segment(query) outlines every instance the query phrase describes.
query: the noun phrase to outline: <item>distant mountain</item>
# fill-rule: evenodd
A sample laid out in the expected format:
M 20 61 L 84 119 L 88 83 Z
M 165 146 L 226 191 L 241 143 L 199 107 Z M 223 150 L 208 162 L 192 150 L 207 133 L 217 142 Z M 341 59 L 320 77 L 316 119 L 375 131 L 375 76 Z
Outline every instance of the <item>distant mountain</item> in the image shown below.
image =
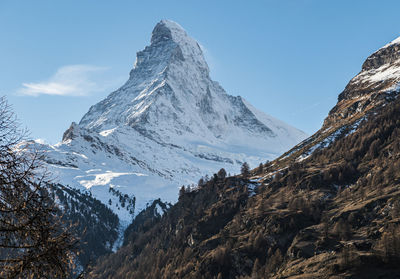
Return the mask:
M 339 97 L 336 105 L 330 112 L 319 131 L 278 158 L 251 171 L 248 176 L 215 177 L 192 191 L 182 191 L 178 201 L 158 220 L 151 218 L 148 226 L 140 227 L 125 238 L 129 241 L 118 252 L 105 258 L 89 271 L 89 278 L 306 278 L 400 278 L 400 99 L 400 37 L 374 53 L 363 64 L 362 71 L 351 80 Z
M 73 123 L 63 136 L 62 142 L 51 146 L 38 141 L 34 143 L 36 147 L 46 152 L 45 162 L 50 171 L 55 173 L 61 184 L 81 189 L 89 189 L 93 196 L 101 201 L 118 215 L 123 225 L 127 225 L 132 219 L 133 215 L 157 198 L 167 202 L 176 202 L 179 187 L 197 182 L 201 176 L 214 173 L 223 168 L 232 173 L 237 173 L 245 160 L 253 166 L 274 158 L 306 137 L 304 133 L 286 124 L 255 109 L 240 96 L 236 97 L 228 95 L 218 83 L 210 79 L 208 67 L 201 48 L 178 24 L 171 21 L 163 20 L 156 25 L 152 33 L 151 44 L 137 54 L 136 62 L 128 80 L 125 84 L 102 101 L 91 107 L 78 124 Z

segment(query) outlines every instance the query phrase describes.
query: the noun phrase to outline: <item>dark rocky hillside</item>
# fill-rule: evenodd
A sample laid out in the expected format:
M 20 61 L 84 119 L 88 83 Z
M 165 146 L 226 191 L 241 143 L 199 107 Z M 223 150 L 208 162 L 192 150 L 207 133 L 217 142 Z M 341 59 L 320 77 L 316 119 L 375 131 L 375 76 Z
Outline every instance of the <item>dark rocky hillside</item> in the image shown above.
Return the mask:
M 78 257 L 78 265 L 85 268 L 87 265 L 96 261 L 98 257 L 111 253 L 113 248 L 119 236 L 119 219 L 111 210 L 98 200 L 93 197 L 89 192 L 84 192 L 59 184 L 53 184 L 48 186 L 53 197 L 60 209 L 60 214 L 64 222 L 69 225 L 75 236 L 80 240 L 77 248 L 79 252 Z
M 155 223 L 159 222 L 164 213 L 168 211 L 172 204 L 162 202 L 160 199 L 155 200 L 137 215 L 133 221 L 126 229 L 124 233 L 124 245 L 128 244 L 128 243 L 136 238 L 140 234 L 147 231 L 153 227 Z
M 182 193 L 178 203 L 150 228 L 146 228 L 140 233 L 136 232 L 129 242 L 115 254 L 101 260 L 91 273 L 93 278 L 215 278 L 236 278 L 242 276 L 256 278 L 282 278 L 298 276 L 302 278 L 334 277 L 375 278 L 379 274 L 386 278 L 393 278 L 400 275 L 399 263 L 400 249 L 399 219 L 400 215 L 400 102 L 396 102 L 383 108 L 369 120 L 365 120 L 356 131 L 349 135 L 345 132 L 328 147 L 317 151 L 301 162 L 290 164 L 283 168 L 276 162 L 269 163 L 251 172 L 251 181 L 243 177 L 214 178 L 194 191 Z M 258 179 L 263 182 L 251 182 Z
M 116 253 L 102 258 L 89 271 L 89 278 L 400 278 L 400 102 L 397 98 L 399 90 L 397 77 L 387 73 L 387 69 L 391 69 L 390 73 L 396 72 L 399 62 L 398 46 L 388 45 L 374 53 L 365 63 L 361 72 L 352 79 L 327 117 L 321 130 L 274 161 L 263 164 L 248 173 L 245 168 L 240 176 L 226 177 L 222 170 L 206 181 L 201 181 L 196 189 L 181 190 L 179 201 L 162 216 L 147 226 L 138 227 L 126 236 L 126 244 Z

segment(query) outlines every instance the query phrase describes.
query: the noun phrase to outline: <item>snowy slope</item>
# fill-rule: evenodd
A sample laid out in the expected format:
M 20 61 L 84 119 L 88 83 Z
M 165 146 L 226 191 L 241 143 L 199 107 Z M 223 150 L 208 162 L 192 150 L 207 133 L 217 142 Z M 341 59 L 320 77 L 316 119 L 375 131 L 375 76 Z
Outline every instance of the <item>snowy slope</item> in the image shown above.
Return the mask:
M 170 202 L 176 201 L 178 189 L 181 185 L 195 183 L 202 175 L 215 173 L 222 167 L 232 173 L 237 173 L 245 160 L 254 167 L 263 161 L 273 159 L 305 138 L 306 134 L 282 122 L 255 109 L 242 98 L 228 95 L 221 86 L 210 78 L 209 69 L 199 45 L 177 24 L 171 21 L 163 20 L 156 25 L 152 33 L 151 44 L 137 54 L 137 58 L 128 80 L 125 84 L 102 101 L 91 107 L 78 124 L 74 123 L 64 134 L 62 142 L 52 146 L 36 141 L 35 146 L 46 151 L 46 163 L 49 169 L 55 173 L 60 182 L 74 187 L 90 189 L 94 196 L 110 207 L 120 217 L 122 222 L 129 222 L 132 216 L 127 207 L 121 204 L 121 195 L 127 194 L 136 198 L 136 212 L 145 207 L 146 203 L 157 198 Z M 109 190 L 110 187 L 117 190 L 119 194 Z

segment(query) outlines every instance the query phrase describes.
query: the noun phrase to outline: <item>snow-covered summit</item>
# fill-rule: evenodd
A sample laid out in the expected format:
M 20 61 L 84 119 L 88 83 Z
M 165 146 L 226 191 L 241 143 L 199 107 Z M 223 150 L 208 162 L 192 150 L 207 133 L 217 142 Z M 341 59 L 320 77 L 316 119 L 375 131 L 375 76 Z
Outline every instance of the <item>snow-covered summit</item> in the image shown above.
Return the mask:
M 142 51 L 138 52 L 135 64 L 130 74 L 130 78 L 120 89 L 113 93 L 103 101 L 93 106 L 85 116 L 81 120 L 80 124 L 89 129 L 93 129 L 100 130 L 104 125 L 111 124 L 129 123 L 132 125 L 144 119 L 149 107 L 149 103 L 159 98 L 161 94 L 168 94 L 174 85 L 179 87 L 185 84 L 192 85 L 184 94 L 198 94 L 203 92 L 205 88 L 201 88 L 201 92 L 196 88 L 197 82 L 201 79 L 205 79 L 209 80 L 209 69 L 201 49 L 197 42 L 192 38 L 188 36 L 184 30 L 178 24 L 171 21 L 163 20 L 157 24 L 152 33 L 151 44 Z
M 151 40 L 151 46 L 159 47 L 159 46 L 167 43 L 172 41 L 171 47 L 175 49 L 178 53 L 177 58 L 188 60 L 197 66 L 205 72 L 207 75 L 209 72 L 208 66 L 206 62 L 201 48 L 199 44 L 194 39 L 187 35 L 186 31 L 178 24 L 172 21 L 166 20 L 162 20 L 157 24 L 153 30 Z
M 110 206 L 123 220 L 129 221 L 132 208 L 124 208 L 121 199 L 125 194 L 136 197 L 136 209 L 144 207 L 148 201 L 161 198 L 165 201 L 175 202 L 180 185 L 195 183 L 203 175 L 215 173 L 222 167 L 232 173 L 238 172 L 242 163 L 246 161 L 255 166 L 262 162 L 276 157 L 305 138 L 306 134 L 254 108 L 240 96 L 235 97 L 227 94 L 221 86 L 210 78 L 209 69 L 200 46 L 176 23 L 164 20 L 156 25 L 153 31 L 150 45 L 137 53 L 137 58 L 128 80 L 123 86 L 98 103 L 91 107 L 78 124 L 74 123 L 64 134 L 62 143 L 50 146 L 38 142 L 34 143 L 47 151 L 47 164 L 57 174 L 62 183 L 89 189 L 99 199 Z
M 397 37 L 397 38 L 393 40 L 387 44 L 382 47 L 381 49 L 386 48 L 392 45 L 400 44 L 400 37 Z
M 157 24 L 153 31 L 151 44 L 142 51 L 138 52 L 136 62 L 128 81 L 119 89 L 111 94 L 104 100 L 89 109 L 81 121 L 79 126 L 99 133 L 120 127 L 130 127 L 142 134 L 157 141 L 176 145 L 178 138 L 187 141 L 188 137 L 202 138 L 208 142 L 230 141 L 234 144 L 243 139 L 243 134 L 257 135 L 263 138 L 276 139 L 274 146 L 267 147 L 271 153 L 282 152 L 289 146 L 299 140 L 305 134 L 281 122 L 280 129 L 271 129 L 270 124 L 260 120 L 245 103 L 241 97 L 229 96 L 218 83 L 211 80 L 207 64 L 201 49 L 197 42 L 186 34 L 184 30 L 176 23 L 164 20 Z M 285 138 L 277 137 L 282 130 L 287 131 Z

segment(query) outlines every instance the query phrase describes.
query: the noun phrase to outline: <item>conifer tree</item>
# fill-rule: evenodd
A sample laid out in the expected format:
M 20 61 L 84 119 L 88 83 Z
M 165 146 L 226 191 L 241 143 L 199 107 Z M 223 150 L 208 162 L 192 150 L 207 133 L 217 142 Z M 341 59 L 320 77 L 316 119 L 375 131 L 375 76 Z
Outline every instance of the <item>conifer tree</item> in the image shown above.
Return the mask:
M 241 169 L 241 173 L 244 178 L 248 178 L 250 174 L 250 168 L 247 162 L 244 162 L 242 165 Z

